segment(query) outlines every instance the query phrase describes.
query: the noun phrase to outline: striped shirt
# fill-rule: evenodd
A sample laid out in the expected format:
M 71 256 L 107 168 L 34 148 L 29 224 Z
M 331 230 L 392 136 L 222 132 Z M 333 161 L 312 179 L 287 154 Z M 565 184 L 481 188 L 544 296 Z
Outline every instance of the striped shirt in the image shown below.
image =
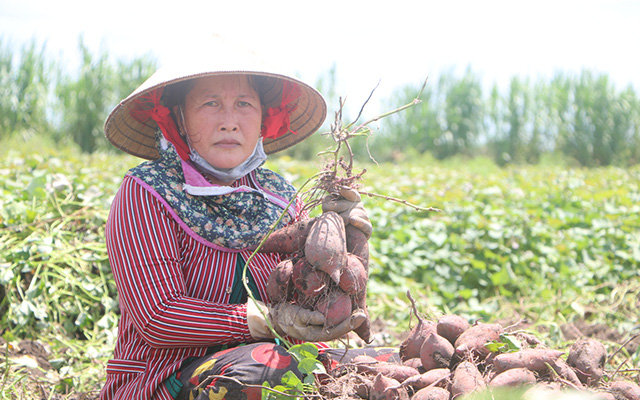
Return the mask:
M 251 251 L 224 251 L 207 246 L 188 234 L 176 221 L 166 207 L 132 177 L 126 176 L 113 202 L 105 231 L 109 259 L 118 290 L 121 313 L 118 336 L 113 359 L 108 362 L 106 383 L 101 393 L 100 400 L 125 399 L 173 399 L 162 382 L 179 368 L 184 358 L 204 356 L 210 346 L 253 342 L 247 323 L 246 304 L 230 304 L 229 300 L 238 256 L 246 261 Z M 281 259 L 278 254 L 256 254 L 248 267 L 262 299 L 266 299 L 266 282 L 269 274 Z M 246 177 L 237 181 L 234 185 L 251 185 Z

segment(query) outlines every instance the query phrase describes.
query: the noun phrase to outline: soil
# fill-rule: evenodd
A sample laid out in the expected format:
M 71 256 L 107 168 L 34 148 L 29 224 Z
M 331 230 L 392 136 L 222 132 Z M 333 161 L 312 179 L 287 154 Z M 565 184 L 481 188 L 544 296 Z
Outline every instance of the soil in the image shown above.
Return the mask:
M 27 370 L 30 377 L 24 386 L 24 390 L 30 392 L 25 397 L 31 399 L 37 396 L 43 399 L 60 400 L 97 400 L 99 396 L 99 390 L 83 393 L 77 393 L 72 390 L 65 394 L 51 393 L 49 387 L 61 384 L 54 381 L 58 374 L 51 361 L 57 358 L 64 358 L 63 354 L 52 354 L 47 345 L 35 340 L 23 340 L 7 349 L 6 343 L 0 336 L 0 348 L 5 352 L 5 357 L 12 359 L 24 357 L 29 360 L 37 362 L 38 368 L 33 368 L 26 366 L 20 366 Z M 591 337 L 606 342 L 619 344 L 630 354 L 634 354 L 640 346 L 640 335 L 629 341 L 629 335 L 620 332 L 608 326 L 600 324 L 589 324 L 583 321 L 579 321 L 574 323 L 561 326 L 561 330 L 566 341 L 570 342 L 582 337 Z M 389 335 L 384 331 L 384 321 L 377 320 L 373 322 L 372 329 L 379 341 L 389 342 Z M 396 336 L 390 341 L 400 341 L 404 338 Z

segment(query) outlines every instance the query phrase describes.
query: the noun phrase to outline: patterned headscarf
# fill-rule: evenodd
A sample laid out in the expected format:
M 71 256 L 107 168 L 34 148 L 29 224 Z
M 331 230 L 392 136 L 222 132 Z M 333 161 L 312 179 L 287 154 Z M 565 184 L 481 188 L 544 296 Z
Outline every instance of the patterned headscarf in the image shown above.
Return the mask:
M 258 168 L 241 180 L 237 181 L 232 187 L 213 185 L 205 181 L 190 162 L 181 159 L 173 145 L 165 140 L 159 129 L 156 134 L 160 159 L 144 162 L 127 173 L 147 189 L 167 207 L 174 218 L 193 238 L 209 246 L 219 249 L 237 251 L 255 247 L 281 215 L 296 194 L 295 188 L 281 176 L 265 168 Z M 294 220 L 298 212 L 295 200 L 277 227 L 285 226 Z M 188 182 L 190 176 L 198 176 L 202 179 L 195 183 L 203 190 L 185 190 L 185 185 L 193 189 L 194 182 Z M 243 181 L 251 185 L 242 185 Z

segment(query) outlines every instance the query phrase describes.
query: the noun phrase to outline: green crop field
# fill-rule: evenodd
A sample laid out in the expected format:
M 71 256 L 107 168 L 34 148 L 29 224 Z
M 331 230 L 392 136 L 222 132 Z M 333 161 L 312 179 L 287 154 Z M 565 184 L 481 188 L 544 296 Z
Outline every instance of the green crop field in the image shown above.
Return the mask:
M 541 166 L 498 168 L 486 159 L 466 162 L 367 165 L 362 190 L 384 197 L 363 197 L 374 227 L 368 301 L 379 344 L 395 345 L 417 320 L 410 314 L 409 291 L 421 313 L 432 319 L 444 313 L 455 313 L 473 321 L 481 319 L 526 327 L 551 346 L 562 349 L 570 344 L 569 331 L 600 335 L 612 356 L 607 365 L 608 374 L 625 374 L 639 380 L 640 354 L 638 347 L 640 296 L 640 168 L 607 168 L 575 169 Z M 139 161 L 130 157 L 46 152 L 8 152 L 0 160 L 0 307 L 3 358 L 0 364 L 0 397 L 21 399 L 50 398 L 95 398 L 105 376 L 104 367 L 112 351 L 117 331 L 118 312 L 117 297 L 107 258 L 103 235 L 110 202 L 125 171 Z M 270 161 L 269 166 L 300 185 L 318 170 L 318 165 L 282 158 Z M 418 211 L 398 200 L 425 207 L 437 207 L 441 212 Z

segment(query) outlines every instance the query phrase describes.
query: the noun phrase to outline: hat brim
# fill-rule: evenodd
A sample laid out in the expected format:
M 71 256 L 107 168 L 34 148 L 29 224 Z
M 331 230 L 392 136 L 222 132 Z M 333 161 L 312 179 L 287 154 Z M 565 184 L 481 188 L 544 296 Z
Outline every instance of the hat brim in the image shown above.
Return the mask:
M 157 159 L 159 155 L 155 141 L 155 133 L 158 127 L 156 123 L 150 119 L 140 123 L 129 111 L 135 107 L 137 99 L 144 94 L 161 87 L 187 80 L 216 75 L 252 75 L 270 77 L 268 86 L 262 94 L 263 108 L 280 106 L 284 79 L 296 83 L 301 88 L 301 95 L 297 100 L 295 109 L 290 115 L 290 131 L 274 139 L 265 138 L 263 143 L 265 152 L 271 154 L 286 149 L 307 138 L 319 129 L 326 118 L 327 108 L 323 97 L 318 91 L 301 81 L 289 76 L 270 71 L 271 67 L 261 63 L 258 68 L 225 68 L 224 64 L 227 56 L 219 56 L 211 63 L 215 68 L 203 67 L 208 61 L 200 59 L 193 63 L 183 63 L 182 67 L 162 67 L 112 110 L 105 123 L 105 136 L 116 147 L 132 155 L 146 159 Z M 241 65 L 245 64 L 255 66 L 257 62 L 253 53 L 247 57 L 233 58 L 231 62 Z

